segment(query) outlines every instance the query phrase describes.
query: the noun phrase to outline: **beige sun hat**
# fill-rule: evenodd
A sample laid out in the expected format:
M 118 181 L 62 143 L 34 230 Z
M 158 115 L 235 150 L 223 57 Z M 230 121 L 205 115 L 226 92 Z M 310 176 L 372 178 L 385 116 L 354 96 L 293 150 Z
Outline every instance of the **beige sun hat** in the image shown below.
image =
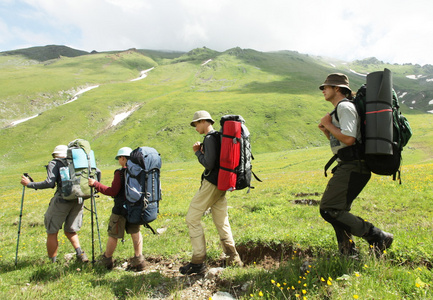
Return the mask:
M 190 124 L 190 125 L 194 127 L 194 123 L 201 120 L 207 120 L 211 122 L 211 124 L 214 124 L 214 121 L 211 116 L 207 111 L 202 110 L 200 111 L 196 111 L 194 114 L 193 119 Z
M 340 73 L 333 73 L 328 75 L 325 81 L 319 88 L 321 90 L 323 90 L 326 85 L 330 86 L 334 86 L 341 87 L 348 89 L 351 93 L 351 90 L 349 86 L 349 81 L 348 77 L 344 74 Z

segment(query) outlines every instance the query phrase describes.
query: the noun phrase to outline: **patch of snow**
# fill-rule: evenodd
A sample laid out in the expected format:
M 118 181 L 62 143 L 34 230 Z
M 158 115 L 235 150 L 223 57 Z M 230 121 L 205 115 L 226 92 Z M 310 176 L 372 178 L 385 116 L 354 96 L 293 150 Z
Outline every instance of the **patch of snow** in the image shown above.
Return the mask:
M 414 99 L 411 103 L 411 104 L 415 104 L 416 102 Z
M 135 106 L 134 108 L 129 111 L 118 114 L 115 116 L 113 121 L 111 125 L 111 127 L 115 126 L 128 117 L 136 110 L 138 106 Z
M 15 121 L 11 123 L 11 126 L 15 126 L 16 125 L 24 122 L 34 118 L 40 115 L 38 114 L 35 115 L 24 119 L 23 119 Z
M 155 68 L 153 66 L 152 68 L 145 70 L 144 70 L 140 72 L 140 76 L 137 78 L 130 80 L 131 82 L 133 81 L 137 81 L 143 79 L 147 77 L 147 73 Z
M 407 75 L 406 78 L 416 80 L 420 78 L 421 77 L 423 76 L 421 75 Z
M 330 65 L 335 68 L 337 67 L 334 65 L 335 64 L 330 63 Z
M 211 59 L 208 60 L 201 64 L 201 66 L 203 66 L 207 64 L 213 60 Z
M 430 100 L 428 104 L 431 105 L 433 105 L 433 100 Z
M 409 107 L 411 109 L 415 109 L 413 107 Z
M 432 113 L 433 115 L 433 110 L 429 110 L 431 111 L 427 111 L 427 113 Z
M 429 79 L 426 79 L 426 82 L 432 82 L 433 80 L 433 78 Z
M 365 77 L 368 75 L 366 74 L 359 73 L 351 69 L 350 68 L 350 72 L 355 73 L 353 74 L 359 75 Z
M 91 90 L 99 87 L 99 85 L 94 85 L 96 86 L 91 86 L 86 88 L 82 90 L 81 90 L 75 94 L 74 95 L 70 100 L 64 103 L 65 104 L 71 103 L 72 102 L 78 99 L 79 96 L 84 93 Z
M 398 97 L 403 98 L 406 94 L 407 96 L 407 92 L 404 92 Z

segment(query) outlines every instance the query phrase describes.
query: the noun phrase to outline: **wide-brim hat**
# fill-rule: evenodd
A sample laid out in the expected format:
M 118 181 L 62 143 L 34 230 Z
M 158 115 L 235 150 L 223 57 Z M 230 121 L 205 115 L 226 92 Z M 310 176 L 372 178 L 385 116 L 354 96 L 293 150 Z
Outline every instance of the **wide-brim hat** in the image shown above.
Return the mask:
M 348 89 L 350 92 L 351 90 L 349 86 L 349 81 L 348 77 L 344 74 L 340 73 L 333 73 L 328 75 L 325 81 L 319 88 L 321 90 L 323 90 L 326 85 L 330 86 L 334 86 L 341 87 Z
M 214 121 L 211 116 L 207 111 L 202 110 L 200 111 L 196 111 L 194 114 L 193 119 L 190 124 L 190 125 L 194 127 L 194 123 L 199 121 L 202 120 L 207 120 L 211 122 L 211 124 L 214 124 Z

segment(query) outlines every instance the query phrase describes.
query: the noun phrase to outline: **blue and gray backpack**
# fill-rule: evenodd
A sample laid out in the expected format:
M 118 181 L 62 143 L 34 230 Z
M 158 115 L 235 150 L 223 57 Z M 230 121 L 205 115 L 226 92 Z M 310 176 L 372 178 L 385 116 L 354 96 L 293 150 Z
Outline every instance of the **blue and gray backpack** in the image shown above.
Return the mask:
M 154 148 L 148 147 L 139 147 L 131 152 L 127 165 L 125 181 L 125 197 L 126 195 L 125 207 L 127 214 L 126 218 L 129 223 L 134 224 L 142 224 L 149 228 L 155 235 L 155 231 L 148 224 L 155 220 L 159 212 L 159 202 L 161 198 L 160 169 L 162 164 L 160 154 Z

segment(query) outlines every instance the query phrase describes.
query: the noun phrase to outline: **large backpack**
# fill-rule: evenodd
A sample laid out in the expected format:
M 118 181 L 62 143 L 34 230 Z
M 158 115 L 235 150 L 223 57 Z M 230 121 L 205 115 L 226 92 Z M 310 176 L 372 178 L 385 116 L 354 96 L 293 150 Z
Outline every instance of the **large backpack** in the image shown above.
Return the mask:
M 77 200 L 82 201 L 83 199 L 87 199 L 91 197 L 91 189 L 88 184 L 88 178 L 96 178 L 100 181 L 100 173 L 96 166 L 96 164 L 93 150 L 91 150 L 89 142 L 82 139 L 77 139 L 68 143 L 67 158 L 56 158 L 55 160 L 60 161 L 64 166 L 60 167 L 61 187 L 61 197 L 66 200 Z
M 148 224 L 155 220 L 159 212 L 159 202 L 161 198 L 160 169 L 162 164 L 160 154 L 154 148 L 148 147 L 139 147 L 131 152 L 127 165 L 125 181 L 125 194 L 126 198 L 125 203 L 127 214 L 126 218 L 129 223 L 146 225 L 155 235 L 155 231 Z
M 394 180 L 397 178 L 401 184 L 400 171 L 402 157 L 401 153 L 412 135 L 412 131 L 408 121 L 400 112 L 398 98 L 392 87 L 392 75 L 390 70 L 384 68 L 384 71 L 373 72 L 367 75 L 367 83 L 360 87 L 355 96 L 353 102 L 360 117 L 361 133 L 362 140 L 356 142 L 354 146 L 341 149 L 338 154 L 332 158 L 325 168 L 325 176 L 326 170 L 338 156 L 341 160 L 357 158 L 365 160 L 368 167 L 373 173 L 380 175 L 392 175 Z M 334 111 L 337 121 L 339 121 L 337 112 L 338 104 Z
M 220 163 L 218 179 L 218 189 L 226 191 L 240 190 L 248 187 L 249 188 L 255 188 L 251 186 L 251 178 L 252 174 L 258 181 L 262 181 L 253 173 L 251 162 L 254 158 L 251 151 L 250 137 L 250 133 L 248 129 L 245 125 L 245 120 L 239 115 L 226 115 L 221 118 L 220 122 L 221 128 L 219 134 L 221 138 L 220 159 Z

